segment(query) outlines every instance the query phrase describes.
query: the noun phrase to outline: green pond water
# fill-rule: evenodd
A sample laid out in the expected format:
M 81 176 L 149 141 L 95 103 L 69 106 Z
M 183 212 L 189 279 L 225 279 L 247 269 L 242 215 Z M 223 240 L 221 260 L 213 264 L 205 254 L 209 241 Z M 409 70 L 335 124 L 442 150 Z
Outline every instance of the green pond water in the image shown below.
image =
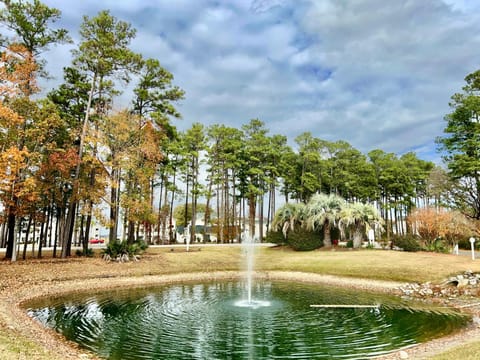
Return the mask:
M 445 335 L 466 325 L 471 319 L 450 309 L 429 308 L 422 305 L 402 304 L 399 299 L 381 295 L 309 284 L 275 281 L 262 281 L 255 284 L 252 293 L 256 306 L 242 306 L 241 300 L 245 297 L 245 286 L 243 282 L 210 282 L 190 284 L 180 284 L 142 289 L 115 291 L 87 296 L 77 295 L 46 300 L 29 305 L 28 314 L 47 326 L 54 329 L 81 346 L 109 359 L 364 359 Z M 353 304 L 376 305 L 372 308 L 313 308 L 311 304 Z

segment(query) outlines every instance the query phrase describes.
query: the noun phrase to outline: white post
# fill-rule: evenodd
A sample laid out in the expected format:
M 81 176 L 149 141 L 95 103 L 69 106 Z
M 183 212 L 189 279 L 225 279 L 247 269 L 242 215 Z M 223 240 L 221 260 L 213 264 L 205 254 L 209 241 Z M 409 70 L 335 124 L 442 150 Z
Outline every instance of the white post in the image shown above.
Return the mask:
M 453 251 L 453 252 L 455 255 L 459 255 L 459 248 L 458 244 L 459 243 L 455 244 Z
M 375 241 L 375 234 L 373 229 L 369 229 L 368 234 L 368 239 L 369 245 L 374 245 Z
M 469 240 L 471 244 L 472 258 L 472 260 L 475 260 L 475 250 L 474 248 L 475 238 L 473 237 L 472 236 Z
M 186 251 L 189 252 L 190 240 L 190 224 L 186 225 L 184 232 L 186 239 Z

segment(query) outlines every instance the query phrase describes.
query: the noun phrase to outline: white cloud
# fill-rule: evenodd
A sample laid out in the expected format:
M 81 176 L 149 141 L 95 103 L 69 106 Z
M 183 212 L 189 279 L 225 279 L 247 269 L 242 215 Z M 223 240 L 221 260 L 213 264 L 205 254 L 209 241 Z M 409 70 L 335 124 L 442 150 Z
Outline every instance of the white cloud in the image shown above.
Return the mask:
M 237 127 L 255 117 L 265 120 L 272 133 L 287 134 L 291 141 L 301 132 L 310 131 L 313 135 L 326 140 L 346 140 L 363 152 L 376 148 L 401 153 L 417 148 L 435 158 L 433 140 L 444 128 L 443 116 L 449 111 L 448 104 L 450 96 L 461 89 L 464 76 L 477 69 L 480 40 L 480 8 L 476 1 L 445 0 L 399 1 L 367 0 L 346 1 L 280 0 L 230 1 L 197 0 L 167 1 L 94 1 L 68 2 L 57 0 L 44 0 L 47 4 L 63 11 L 62 26 L 70 28 L 76 38 L 83 14 L 93 16 L 101 9 L 110 8 L 113 15 L 130 22 L 139 31 L 132 47 L 147 57 L 155 57 L 174 74 L 176 83 L 186 91 L 186 98 L 179 107 L 185 119 L 177 125 L 183 129 L 198 121 L 208 124 L 220 122 Z M 50 52 L 49 71 L 61 74 L 61 67 L 69 64 L 68 50 L 60 47 Z

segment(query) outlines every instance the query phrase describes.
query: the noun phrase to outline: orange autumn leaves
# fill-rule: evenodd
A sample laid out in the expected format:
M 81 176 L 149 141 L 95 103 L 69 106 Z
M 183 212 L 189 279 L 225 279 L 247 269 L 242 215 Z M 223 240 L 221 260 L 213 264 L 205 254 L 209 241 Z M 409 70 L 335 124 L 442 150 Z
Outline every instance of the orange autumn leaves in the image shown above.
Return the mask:
M 478 233 L 478 225 L 473 220 L 469 219 L 458 211 L 454 211 L 443 209 L 438 209 L 431 207 L 419 209 L 415 209 L 407 219 L 407 221 L 416 233 L 428 244 L 432 243 L 438 238 L 446 239 L 448 242 L 453 243 L 456 239 L 467 238 Z
M 29 96 L 38 91 L 35 74 L 37 70 L 37 66 L 32 55 L 24 46 L 16 44 L 12 44 L 1 54 L 0 63 L 0 96 L 2 99 L 20 96 Z
M 70 176 L 62 174 L 68 172 L 64 167 L 70 166 L 69 161 L 76 158 L 62 150 L 62 154 L 56 154 L 55 149 L 55 143 L 51 141 L 55 130 L 61 121 L 49 105 L 30 100 L 31 95 L 38 91 L 35 78 L 37 67 L 31 54 L 23 47 L 19 45 L 12 45 L 1 53 L 0 60 L 0 198 L 5 208 L 19 216 L 41 198 L 41 191 L 46 190 L 41 186 L 42 180 L 48 172 L 56 172 L 58 177 Z M 54 158 L 62 155 L 66 156 L 62 159 Z

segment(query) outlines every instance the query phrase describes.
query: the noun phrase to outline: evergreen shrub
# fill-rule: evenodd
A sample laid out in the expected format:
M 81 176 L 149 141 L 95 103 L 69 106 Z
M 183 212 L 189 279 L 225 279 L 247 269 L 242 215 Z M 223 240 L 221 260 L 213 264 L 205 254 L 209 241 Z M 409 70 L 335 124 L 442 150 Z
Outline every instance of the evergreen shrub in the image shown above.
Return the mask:
M 411 235 L 406 235 L 402 236 L 394 236 L 392 239 L 393 245 L 398 247 L 402 249 L 403 251 L 412 252 L 416 252 L 422 250 L 418 237 Z
M 310 251 L 319 248 L 323 245 L 323 241 L 321 233 L 312 231 L 304 230 L 306 229 L 299 228 L 292 232 L 289 232 L 287 237 L 288 245 L 292 247 L 295 251 Z
M 450 250 L 449 246 L 447 241 L 441 238 L 437 238 L 426 247 L 427 252 L 428 251 L 442 253 L 448 253 Z
M 287 241 L 281 231 L 269 231 L 266 236 L 265 239 L 265 241 L 269 243 L 273 243 L 279 245 L 283 245 L 287 243 Z
M 106 244 L 108 245 L 103 251 L 103 259 L 109 259 L 114 260 L 125 259 L 127 260 L 131 257 L 135 259 L 137 255 L 141 254 L 148 246 L 145 241 L 138 241 L 130 244 L 126 241 L 117 241 L 119 240 Z

